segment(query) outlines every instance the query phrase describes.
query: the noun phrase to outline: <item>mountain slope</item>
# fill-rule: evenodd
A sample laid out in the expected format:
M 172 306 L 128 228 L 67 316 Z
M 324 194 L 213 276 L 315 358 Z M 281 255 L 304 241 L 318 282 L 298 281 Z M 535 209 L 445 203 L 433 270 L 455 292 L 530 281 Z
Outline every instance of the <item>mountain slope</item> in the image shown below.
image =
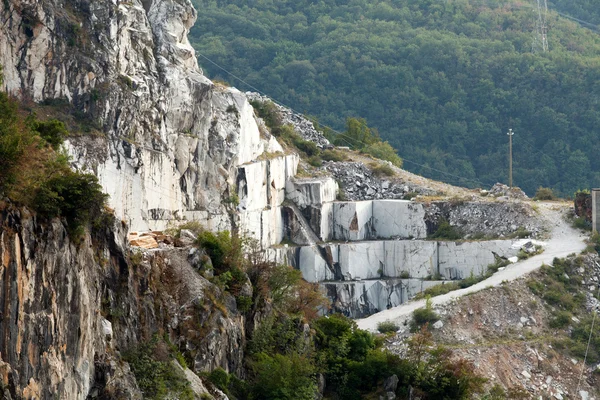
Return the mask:
M 596 131 L 600 118 L 597 108 L 600 71 L 600 36 L 550 11 L 548 19 L 550 52 L 544 53 L 532 45 L 537 15 L 532 5 L 519 2 L 431 1 L 282 1 L 275 3 L 257 0 L 242 6 L 227 0 L 195 0 L 200 12 L 198 21 L 191 31 L 191 42 L 199 53 L 199 62 L 211 77 L 233 79 L 205 58 L 212 60 L 278 100 L 306 113 L 316 115 L 320 121 L 341 130 L 347 116 L 362 116 L 397 148 L 409 170 L 457 184 L 472 186 L 488 186 L 506 179 L 508 165 L 506 132 L 509 127 L 517 133 L 514 138 L 514 181 L 531 195 L 540 184 L 568 195 L 579 188 L 600 184 L 600 160 L 592 155 L 600 149 Z M 243 88 L 240 81 L 231 82 Z

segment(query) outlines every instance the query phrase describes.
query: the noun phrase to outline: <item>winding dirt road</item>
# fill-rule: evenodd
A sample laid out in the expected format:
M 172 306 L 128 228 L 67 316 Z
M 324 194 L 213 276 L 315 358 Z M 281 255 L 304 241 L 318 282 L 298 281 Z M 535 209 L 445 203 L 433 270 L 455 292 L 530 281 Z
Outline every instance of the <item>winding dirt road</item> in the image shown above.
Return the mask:
M 580 253 L 586 246 L 585 241 L 586 235 L 575 229 L 564 219 L 564 215 L 572 203 L 538 203 L 540 212 L 547 221 L 550 232 L 550 238 L 547 242 L 543 253 L 525 260 L 512 264 L 488 278 L 470 287 L 431 298 L 433 306 L 444 304 L 467 294 L 476 292 L 491 286 L 497 286 L 506 281 L 511 281 L 539 268 L 543 263 L 550 264 L 555 257 L 564 257 L 572 253 Z M 372 315 L 366 318 L 356 320 L 359 328 L 375 332 L 379 323 L 386 321 L 393 321 L 401 324 L 417 309 L 425 306 L 425 300 L 407 302 L 398 306 Z

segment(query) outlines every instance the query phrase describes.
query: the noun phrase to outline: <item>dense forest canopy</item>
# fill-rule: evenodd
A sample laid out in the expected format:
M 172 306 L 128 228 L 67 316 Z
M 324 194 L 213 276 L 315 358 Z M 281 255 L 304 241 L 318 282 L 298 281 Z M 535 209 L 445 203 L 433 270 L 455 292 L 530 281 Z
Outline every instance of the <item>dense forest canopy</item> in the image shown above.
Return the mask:
M 600 20 L 600 13 L 590 0 L 573 2 L 560 0 L 550 4 L 547 22 L 549 51 L 544 53 L 534 42 L 537 17 L 536 2 L 480 0 L 252 0 L 194 0 L 200 14 L 191 36 L 201 65 L 210 77 L 225 80 L 244 90 L 251 89 L 207 60 L 212 60 L 279 101 L 299 111 L 317 117 L 320 123 L 343 131 L 347 117 L 362 117 L 398 150 L 408 170 L 460 185 L 486 187 L 498 181 L 507 182 L 508 128 L 514 129 L 514 182 L 532 195 L 539 186 L 550 187 L 567 196 L 577 189 L 600 185 L 600 107 L 600 34 L 558 14 L 554 10 L 596 23 Z

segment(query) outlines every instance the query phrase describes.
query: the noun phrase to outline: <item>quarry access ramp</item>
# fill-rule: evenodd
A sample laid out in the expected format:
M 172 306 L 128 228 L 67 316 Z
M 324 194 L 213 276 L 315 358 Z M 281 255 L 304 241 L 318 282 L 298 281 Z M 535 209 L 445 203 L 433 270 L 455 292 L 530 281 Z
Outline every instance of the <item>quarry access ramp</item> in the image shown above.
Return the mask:
M 551 264 L 554 258 L 561 258 L 573 253 L 579 253 L 586 247 L 585 240 L 587 235 L 574 228 L 563 218 L 572 203 L 561 203 L 549 202 L 547 203 L 538 203 L 540 212 L 547 221 L 550 231 L 549 238 L 546 243 L 543 253 L 510 265 L 486 279 L 470 287 L 431 298 L 433 306 L 441 305 L 468 294 L 473 293 L 492 286 L 497 286 L 507 281 L 513 281 L 541 267 L 542 264 Z M 365 318 L 356 320 L 358 328 L 375 332 L 379 323 L 389 321 L 401 324 L 409 318 L 414 310 L 425 306 L 425 300 L 420 300 L 409 302 L 377 313 Z

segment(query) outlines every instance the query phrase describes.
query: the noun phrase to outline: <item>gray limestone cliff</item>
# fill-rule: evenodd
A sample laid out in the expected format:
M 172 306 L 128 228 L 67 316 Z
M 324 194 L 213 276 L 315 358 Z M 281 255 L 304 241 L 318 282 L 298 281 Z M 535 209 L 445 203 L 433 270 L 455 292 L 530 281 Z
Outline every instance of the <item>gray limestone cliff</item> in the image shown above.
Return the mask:
M 21 99 L 54 104 L 62 101 L 101 133 L 100 137 L 88 136 L 72 137 L 69 142 L 69 152 L 78 167 L 93 171 L 99 178 L 117 217 L 127 221 L 133 230 L 162 229 L 172 220 L 200 220 L 211 229 L 229 229 L 240 222 L 244 231 L 266 231 L 264 242 L 270 244 L 279 240 L 277 221 L 265 221 L 264 208 L 277 204 L 278 199 L 264 199 L 261 204 L 250 204 L 241 210 L 243 215 L 231 212 L 232 205 L 225 200 L 237 197 L 237 187 L 246 183 L 238 176 L 238 166 L 245 165 L 266 182 L 265 190 L 294 174 L 297 160 L 293 155 L 285 156 L 279 144 L 265 131 L 260 132 L 252 108 L 244 95 L 235 89 L 215 85 L 202 74 L 186 35 L 195 21 L 196 13 L 189 0 L 80 1 L 48 0 L 32 2 L 18 0 L 0 3 L 0 60 L 5 76 L 4 89 Z M 264 152 L 278 155 L 269 162 L 257 160 Z
M 72 399 L 95 398 L 118 398 L 141 399 L 142 395 L 127 363 L 122 362 L 122 354 L 157 335 L 169 338 L 170 342 L 187 354 L 193 372 L 210 371 L 219 367 L 243 377 L 242 365 L 245 342 L 245 319 L 237 312 L 235 300 L 197 273 L 188 260 L 189 249 L 179 248 L 132 256 L 128 249 L 123 226 L 120 222 L 111 223 L 76 242 L 70 239 L 61 220 L 39 221 L 25 209 L 20 209 L 4 204 L 0 212 L 0 340 L 0 389 L 10 398 L 59 398 Z

